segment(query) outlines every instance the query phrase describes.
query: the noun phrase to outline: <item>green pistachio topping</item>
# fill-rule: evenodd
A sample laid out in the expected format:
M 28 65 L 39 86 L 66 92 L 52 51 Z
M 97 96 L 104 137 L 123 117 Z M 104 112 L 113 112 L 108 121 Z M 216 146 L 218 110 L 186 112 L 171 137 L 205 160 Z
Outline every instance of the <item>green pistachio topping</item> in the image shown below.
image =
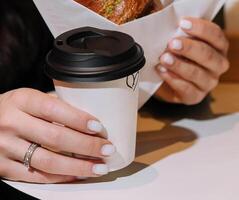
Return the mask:
M 116 8 L 122 1 L 123 0 L 116 0 L 111 4 L 106 5 L 105 11 L 107 15 L 113 14 L 112 13 Z

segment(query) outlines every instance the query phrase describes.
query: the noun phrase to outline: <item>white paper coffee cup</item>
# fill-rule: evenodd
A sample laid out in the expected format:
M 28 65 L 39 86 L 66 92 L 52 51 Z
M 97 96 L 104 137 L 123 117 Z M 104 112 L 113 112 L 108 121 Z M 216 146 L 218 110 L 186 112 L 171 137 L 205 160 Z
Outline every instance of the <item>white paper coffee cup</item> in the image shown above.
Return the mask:
M 138 94 L 138 84 L 139 74 L 138 72 L 130 76 L 117 80 L 98 83 L 69 83 L 55 80 L 54 82 L 57 95 L 63 100 L 80 109 L 88 112 L 100 120 L 106 129 L 107 139 L 112 142 L 116 148 L 117 152 L 112 156 L 104 160 L 109 166 L 111 172 L 125 167 L 132 163 L 135 157 L 136 132 L 137 118 Z
M 46 72 L 53 78 L 56 91 L 59 98 L 77 108 L 87 112 L 96 117 L 105 126 L 105 131 L 102 136 L 108 139 L 116 148 L 116 153 L 104 160 L 109 167 L 110 171 L 114 171 L 125 167 L 132 163 L 135 157 L 137 119 L 138 101 L 140 70 L 143 66 L 145 61 L 141 47 L 129 36 L 122 33 L 111 31 L 103 31 L 104 35 L 102 41 L 100 36 L 96 36 L 92 33 L 102 34 L 99 29 L 87 28 L 81 28 L 64 34 L 56 39 L 55 46 L 60 45 L 59 49 L 49 53 L 47 60 L 47 65 Z M 64 48 L 64 41 L 69 41 L 69 38 L 77 38 L 74 49 L 68 49 L 70 45 L 68 44 Z M 84 52 L 75 52 L 78 48 L 82 48 L 82 44 L 87 40 L 81 36 L 83 35 L 87 38 L 89 34 L 90 37 L 87 44 L 84 44 Z M 92 36 L 97 38 L 99 45 L 91 42 Z M 90 52 L 85 53 L 85 48 L 89 44 L 91 45 Z M 114 44 L 116 39 L 119 46 L 111 46 L 110 41 Z M 66 58 L 62 57 L 66 50 Z M 76 54 L 71 57 L 72 51 Z M 92 48 L 95 44 L 96 51 Z M 80 34 L 80 40 L 76 35 Z M 88 55 L 93 51 L 93 55 Z M 86 67 L 89 62 L 91 64 Z M 59 53 L 60 57 L 57 57 Z

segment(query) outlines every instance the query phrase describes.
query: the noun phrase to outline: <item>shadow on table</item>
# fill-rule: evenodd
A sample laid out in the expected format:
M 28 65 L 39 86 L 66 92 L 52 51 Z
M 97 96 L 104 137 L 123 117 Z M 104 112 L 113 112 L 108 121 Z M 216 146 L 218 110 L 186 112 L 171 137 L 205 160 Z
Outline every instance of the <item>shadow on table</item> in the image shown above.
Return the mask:
M 147 154 L 151 152 L 158 151 L 157 156 L 150 157 L 150 162 L 146 164 L 138 162 L 134 162 L 129 166 L 121 170 L 116 171 L 112 172 L 108 175 L 102 177 L 90 179 L 85 180 L 81 182 L 83 184 L 104 182 L 108 182 L 116 180 L 117 178 L 126 177 L 130 176 L 139 172 L 145 169 L 150 165 L 161 160 L 162 159 L 173 154 L 184 150 L 192 146 L 196 139 L 197 139 L 196 134 L 189 130 L 179 127 L 169 125 L 159 131 L 143 133 L 143 134 L 139 133 L 137 139 L 136 158 L 143 155 Z M 171 147 L 175 144 L 181 142 L 180 148 L 170 149 L 166 149 Z M 151 176 L 153 174 L 154 177 L 151 177 L 151 180 L 157 177 L 157 172 L 150 172 Z
M 224 114 L 216 114 L 211 110 L 210 103 L 214 101 L 214 99 L 210 96 L 206 97 L 200 104 L 190 106 L 178 104 L 172 104 L 160 101 L 155 98 L 151 98 L 139 111 L 139 115 L 144 118 L 153 118 L 157 120 L 161 121 L 167 124 L 186 118 L 189 119 L 203 120 L 214 119 L 226 115 Z
M 166 124 L 164 128 L 158 131 L 146 132 L 138 133 L 137 139 L 136 158 L 136 162 L 133 162 L 130 166 L 118 171 L 112 172 L 108 175 L 99 178 L 89 179 L 82 181 L 83 184 L 91 183 L 108 182 L 113 181 L 121 177 L 127 177 L 135 174 L 147 168 L 151 165 L 173 154 L 180 152 L 189 148 L 194 145 L 197 139 L 197 135 L 191 130 L 176 126 L 172 125 L 173 122 L 184 118 L 202 120 L 211 119 L 215 119 L 224 115 L 216 115 L 211 111 L 209 102 L 213 100 L 209 97 L 201 103 L 195 106 L 188 106 L 169 104 L 161 102 L 153 98 L 140 110 L 139 115 L 144 118 L 153 118 L 160 121 L 164 122 Z M 144 163 L 137 162 L 142 156 L 148 156 L 144 158 Z

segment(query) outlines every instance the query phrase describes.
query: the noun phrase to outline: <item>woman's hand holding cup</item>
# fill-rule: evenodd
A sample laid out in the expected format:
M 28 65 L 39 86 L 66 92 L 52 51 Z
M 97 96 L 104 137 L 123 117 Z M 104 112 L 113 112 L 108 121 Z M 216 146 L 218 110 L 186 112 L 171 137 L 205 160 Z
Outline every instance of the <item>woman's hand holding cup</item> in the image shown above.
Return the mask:
M 45 183 L 69 182 L 77 179 L 77 177 L 97 177 L 108 173 L 108 167 L 103 163 L 102 159 L 111 155 L 115 152 L 115 147 L 106 139 L 99 137 L 99 133 L 103 132 L 103 125 L 95 118 L 87 113 L 77 109 L 62 101 L 55 97 L 30 89 L 18 89 L 5 93 L 0 96 L 0 162 L 0 176 L 7 179 L 19 181 Z M 24 157 L 31 143 L 42 145 L 33 152 L 30 164 L 33 170 L 28 170 L 23 164 Z M 97 159 L 92 160 L 66 156 L 59 152 L 66 152 L 84 156 L 93 157 Z

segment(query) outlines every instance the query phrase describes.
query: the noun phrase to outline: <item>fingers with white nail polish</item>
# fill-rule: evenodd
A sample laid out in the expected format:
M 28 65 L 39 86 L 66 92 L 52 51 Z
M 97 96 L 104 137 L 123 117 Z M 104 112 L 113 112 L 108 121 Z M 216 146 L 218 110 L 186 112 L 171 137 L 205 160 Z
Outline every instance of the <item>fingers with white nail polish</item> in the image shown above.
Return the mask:
M 160 76 L 165 82 L 156 93 L 160 98 L 170 102 L 188 104 L 194 104 L 198 103 L 213 89 L 218 85 L 220 76 L 228 70 L 230 65 L 227 57 L 226 57 L 228 50 L 228 42 L 221 28 L 209 21 L 190 17 L 184 17 L 179 23 L 179 27 L 190 37 L 181 37 L 173 38 L 169 43 L 165 53 L 160 58 L 160 63 L 157 67 L 157 70 Z

